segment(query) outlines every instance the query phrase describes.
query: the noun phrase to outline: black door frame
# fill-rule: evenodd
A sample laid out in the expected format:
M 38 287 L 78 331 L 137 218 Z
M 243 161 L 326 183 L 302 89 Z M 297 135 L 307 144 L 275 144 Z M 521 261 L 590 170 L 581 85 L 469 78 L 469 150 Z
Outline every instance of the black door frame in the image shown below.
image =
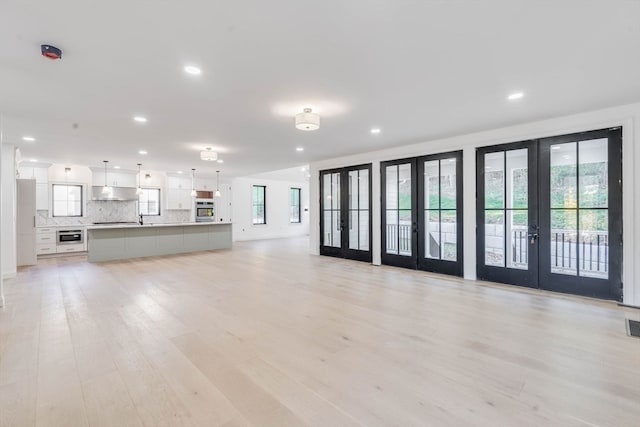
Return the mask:
M 622 259 L 623 255 L 622 242 L 622 128 L 614 128 L 576 133 L 554 137 L 539 139 L 540 163 L 540 195 L 546 195 L 550 194 L 550 149 L 551 145 L 573 142 L 580 142 L 595 139 L 607 138 L 608 142 L 608 224 L 608 278 L 606 279 L 551 273 L 551 230 L 550 217 L 546 215 L 540 215 L 540 245 L 541 249 L 540 258 L 540 289 L 580 295 L 598 298 L 622 301 Z M 540 212 L 550 212 L 550 202 L 549 197 L 540 197 Z M 579 263 L 581 254 L 579 250 L 576 256 Z M 603 286 L 603 281 L 609 282 Z M 579 241 L 576 247 L 580 248 Z M 579 280 L 579 286 L 575 283 Z
M 522 141 L 480 148 L 476 149 L 476 214 L 477 234 L 476 239 L 477 279 L 512 284 L 519 286 L 538 288 L 538 248 L 539 244 L 538 233 L 538 189 L 536 171 L 538 171 L 537 158 L 537 145 L 535 141 Z M 503 230 L 505 267 L 485 265 L 485 201 L 484 197 L 485 191 L 485 168 L 484 155 L 496 152 L 505 152 L 504 159 L 505 181 L 503 185 L 506 189 L 506 152 L 521 149 L 527 149 L 528 159 L 528 233 L 534 240 L 529 239 L 528 256 L 528 269 L 506 268 L 508 238 L 506 230 L 507 218 L 505 213 Z M 505 194 L 503 212 L 507 211 L 506 207 L 507 199 Z
M 479 148 L 476 152 L 477 159 L 476 163 L 477 195 L 476 199 L 477 241 L 477 275 L 478 279 L 584 296 L 621 301 L 623 296 L 622 281 L 622 225 L 622 128 L 616 128 L 596 130 Z M 550 145 L 600 138 L 608 138 L 608 177 L 609 277 L 605 279 L 551 273 L 551 234 L 550 213 Z M 534 245 L 529 246 L 529 267 L 530 275 L 519 274 L 522 270 L 488 266 L 484 265 L 485 236 L 484 229 L 485 220 L 484 201 L 484 154 L 494 152 L 515 149 L 529 147 L 529 170 L 528 174 L 529 208 L 529 237 L 534 236 Z M 532 163 L 532 154 L 536 161 Z
M 323 255 L 349 259 L 359 261 L 372 262 L 372 164 L 365 164 L 325 170 L 319 171 L 320 189 L 320 193 L 319 197 L 320 205 L 320 254 Z M 369 247 L 367 251 L 351 249 L 349 247 L 349 223 L 350 219 L 349 210 L 349 193 L 348 182 L 349 171 L 368 170 L 368 188 L 369 194 L 368 198 L 369 226 Z M 324 183 L 323 176 L 329 174 L 334 174 L 336 173 L 340 174 L 340 216 L 341 220 L 340 229 L 341 247 L 336 247 L 323 245 L 324 233 Z
M 457 276 L 462 277 L 464 269 L 463 203 L 463 162 L 462 151 L 454 151 L 381 162 L 380 168 L 381 184 L 381 256 L 382 264 Z M 426 242 L 420 236 L 425 234 L 420 231 L 425 230 L 424 209 L 425 204 L 424 197 L 424 179 L 418 179 L 423 177 L 425 161 L 441 160 L 456 158 L 456 240 L 457 248 L 455 261 L 425 258 L 426 248 Z M 386 204 L 386 167 L 391 166 L 410 163 L 412 184 L 411 195 L 411 244 L 412 256 L 406 256 L 386 253 L 387 241 Z

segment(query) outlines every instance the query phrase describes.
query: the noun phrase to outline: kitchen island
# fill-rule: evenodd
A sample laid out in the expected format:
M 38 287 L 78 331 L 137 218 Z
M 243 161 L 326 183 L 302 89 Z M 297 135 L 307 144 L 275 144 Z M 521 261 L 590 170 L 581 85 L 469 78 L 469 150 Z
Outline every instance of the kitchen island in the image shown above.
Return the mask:
M 141 225 L 135 224 L 87 226 L 88 258 L 89 262 L 96 262 L 127 259 L 133 258 L 194 252 L 230 248 L 232 244 L 232 225 L 228 223 L 220 223 L 207 222 L 199 223 L 157 224 Z

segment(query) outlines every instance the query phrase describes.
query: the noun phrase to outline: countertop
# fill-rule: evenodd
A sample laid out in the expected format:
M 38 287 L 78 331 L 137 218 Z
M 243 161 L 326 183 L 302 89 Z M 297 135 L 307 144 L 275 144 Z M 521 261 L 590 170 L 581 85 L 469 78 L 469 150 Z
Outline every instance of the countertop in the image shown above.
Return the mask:
M 188 223 L 168 223 L 146 224 L 142 225 L 136 224 L 128 224 L 106 225 L 87 225 L 85 229 L 89 230 L 119 229 L 142 228 L 150 228 L 173 227 L 196 226 L 225 225 L 229 225 L 232 223 L 226 222 L 190 222 Z

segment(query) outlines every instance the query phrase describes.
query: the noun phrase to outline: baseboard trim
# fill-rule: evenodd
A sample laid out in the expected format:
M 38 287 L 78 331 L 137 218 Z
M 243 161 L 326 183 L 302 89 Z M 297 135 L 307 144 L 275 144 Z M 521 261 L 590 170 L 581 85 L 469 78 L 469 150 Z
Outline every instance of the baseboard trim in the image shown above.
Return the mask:
M 13 279 L 17 277 L 17 272 L 14 272 L 10 273 L 4 273 L 2 276 L 3 280 L 6 279 Z

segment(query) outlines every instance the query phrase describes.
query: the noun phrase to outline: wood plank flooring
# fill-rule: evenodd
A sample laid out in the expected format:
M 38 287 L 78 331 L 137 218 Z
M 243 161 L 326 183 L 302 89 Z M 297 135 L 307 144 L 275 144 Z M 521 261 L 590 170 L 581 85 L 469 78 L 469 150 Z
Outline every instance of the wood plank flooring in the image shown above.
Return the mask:
M 230 250 L 90 265 L 83 256 L 39 260 L 38 266 L 21 269 L 16 278 L 5 283 L 6 307 L 0 311 L 0 426 L 351 426 L 640 426 L 640 339 L 625 336 L 624 317 L 640 320 L 640 312 L 600 301 L 455 279 L 413 271 L 309 255 L 307 238 L 236 243 Z

